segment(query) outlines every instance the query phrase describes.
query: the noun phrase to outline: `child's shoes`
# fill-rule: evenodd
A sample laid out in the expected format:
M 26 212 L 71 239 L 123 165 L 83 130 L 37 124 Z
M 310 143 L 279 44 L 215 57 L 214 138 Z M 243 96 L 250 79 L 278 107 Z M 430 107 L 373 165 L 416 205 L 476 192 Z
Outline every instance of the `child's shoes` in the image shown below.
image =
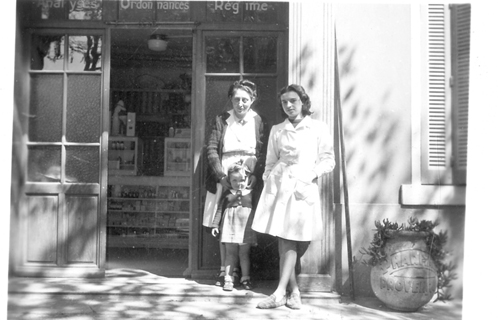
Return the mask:
M 234 283 L 231 281 L 225 281 L 223 286 L 223 290 L 226 291 L 232 291 L 234 287 Z
M 241 282 L 242 287 L 246 290 L 252 290 L 254 288 L 250 280 L 251 279 L 246 279 Z
M 222 287 L 224 286 L 225 278 L 225 271 L 220 271 L 218 274 L 216 279 L 215 286 L 219 286 Z

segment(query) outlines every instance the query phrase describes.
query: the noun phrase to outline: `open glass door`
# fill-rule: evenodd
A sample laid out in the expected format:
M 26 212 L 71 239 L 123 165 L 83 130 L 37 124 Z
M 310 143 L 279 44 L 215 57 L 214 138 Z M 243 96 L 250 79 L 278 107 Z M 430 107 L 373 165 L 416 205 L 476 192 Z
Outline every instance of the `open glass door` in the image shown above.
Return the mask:
M 111 29 L 110 76 L 111 92 L 109 102 L 110 123 L 109 152 L 109 186 L 107 230 L 107 269 L 117 271 L 125 269 L 137 272 L 147 271 L 162 276 L 183 276 L 188 268 L 189 254 L 192 161 L 191 156 L 191 103 L 193 39 L 191 30 L 181 30 L 142 28 L 135 29 L 129 27 Z
M 285 32 L 269 31 L 250 32 L 220 31 L 203 31 L 202 36 L 202 61 L 197 79 L 199 87 L 204 89 L 199 105 L 204 104 L 204 109 L 198 108 L 198 117 L 205 121 L 204 132 L 204 140 L 209 139 L 214 119 L 219 114 L 232 108 L 227 95 L 230 86 L 235 80 L 244 79 L 253 81 L 258 86 L 258 99 L 253 105 L 253 109 L 266 120 L 268 132 L 273 124 L 279 122 L 280 112 L 276 106 L 277 91 L 284 85 L 286 80 L 284 47 Z M 258 246 L 251 249 L 251 269 L 258 279 L 278 279 L 278 257 L 277 244 L 274 238 L 266 235 L 258 235 Z M 208 277 L 216 273 L 212 270 L 218 268 L 220 264 L 219 245 L 217 240 L 212 237 L 209 230 L 199 224 L 195 233 L 200 248 L 197 255 L 195 275 L 199 277 Z M 203 209 L 205 193 L 204 188 L 200 188 L 197 206 Z M 200 185 L 204 186 L 207 167 L 205 162 L 200 178 Z M 197 213 L 202 217 L 202 209 Z

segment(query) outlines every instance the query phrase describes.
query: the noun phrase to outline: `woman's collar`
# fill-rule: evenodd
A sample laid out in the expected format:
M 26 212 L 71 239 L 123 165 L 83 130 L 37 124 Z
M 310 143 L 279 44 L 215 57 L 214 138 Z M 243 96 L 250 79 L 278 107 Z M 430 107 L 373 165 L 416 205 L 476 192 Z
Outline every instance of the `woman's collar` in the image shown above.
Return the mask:
M 234 110 L 232 109 L 227 112 L 231 115 L 230 116 L 227 120 L 228 123 L 230 124 L 234 122 L 239 122 L 239 120 L 235 114 Z M 244 118 L 243 120 L 248 121 L 255 118 L 257 115 L 257 114 L 254 110 L 253 112 L 252 107 L 247 113 Z
M 290 118 L 286 118 L 284 122 L 285 123 L 285 127 L 288 128 L 296 129 L 300 127 L 311 127 L 311 117 L 308 115 L 306 115 L 297 125 L 295 128 L 294 126 L 289 119 Z

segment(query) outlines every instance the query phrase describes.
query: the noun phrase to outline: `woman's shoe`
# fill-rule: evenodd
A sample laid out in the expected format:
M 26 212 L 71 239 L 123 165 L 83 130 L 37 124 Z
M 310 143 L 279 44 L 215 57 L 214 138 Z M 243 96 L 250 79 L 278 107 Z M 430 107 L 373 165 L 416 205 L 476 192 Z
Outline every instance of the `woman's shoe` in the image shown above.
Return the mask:
M 232 291 L 234 287 L 234 283 L 231 281 L 225 281 L 223 288 L 224 291 Z
M 292 309 L 300 309 L 302 305 L 301 298 L 299 293 L 291 293 L 288 297 L 286 302 L 286 306 Z
M 242 287 L 246 290 L 252 290 L 253 288 L 253 286 L 250 280 L 248 279 L 245 280 L 241 282 Z
M 266 298 L 262 301 L 258 303 L 257 308 L 262 309 L 267 309 L 276 308 L 282 306 L 286 304 L 286 298 L 285 296 L 279 301 L 276 300 L 276 297 L 273 293 L 272 295 Z

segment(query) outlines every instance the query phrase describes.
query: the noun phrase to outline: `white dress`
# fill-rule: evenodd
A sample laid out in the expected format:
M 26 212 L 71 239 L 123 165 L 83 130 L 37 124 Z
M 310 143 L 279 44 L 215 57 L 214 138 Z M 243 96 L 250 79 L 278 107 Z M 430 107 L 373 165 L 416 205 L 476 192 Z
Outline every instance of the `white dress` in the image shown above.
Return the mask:
M 256 244 L 256 234 L 251 228 L 252 220 L 253 216 L 252 215 L 253 210 L 254 209 L 240 205 L 233 207 L 227 207 L 224 211 L 220 229 L 221 233 L 220 241 L 223 243 L 252 244 Z M 230 190 L 230 192 L 233 196 L 249 198 L 252 202 L 252 190 L 248 189 L 241 190 L 243 191 Z
M 323 232 L 323 226 L 318 184 L 313 179 L 333 170 L 335 165 L 333 145 L 333 140 L 325 123 L 306 116 L 295 128 L 288 119 L 281 123 L 272 127 L 269 138 L 265 170 L 263 177 L 265 184 L 256 210 L 252 227 L 255 231 L 295 241 L 309 241 L 321 239 Z

